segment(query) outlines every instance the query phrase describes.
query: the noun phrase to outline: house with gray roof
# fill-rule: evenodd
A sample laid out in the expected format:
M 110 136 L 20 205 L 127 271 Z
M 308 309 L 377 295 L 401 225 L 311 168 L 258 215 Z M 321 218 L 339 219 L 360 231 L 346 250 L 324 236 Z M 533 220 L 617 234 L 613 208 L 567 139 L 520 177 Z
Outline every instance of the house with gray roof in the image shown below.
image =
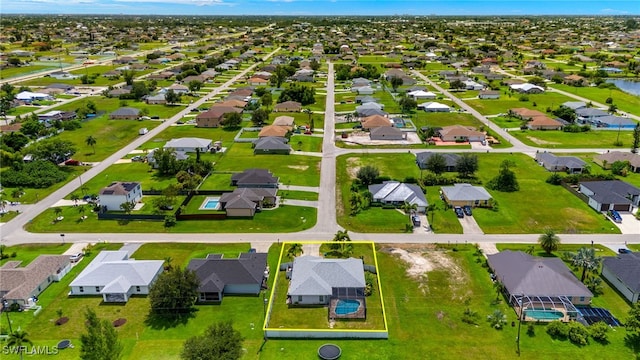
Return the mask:
M 219 201 L 222 210 L 225 210 L 228 217 L 250 217 L 254 216 L 256 211 L 268 204 L 274 205 L 276 202 L 277 188 L 238 188 L 231 192 L 222 194 Z
M 593 295 L 565 264 L 560 258 L 551 258 L 535 257 L 520 251 L 506 250 L 486 257 L 489 266 L 495 274 L 495 279 L 503 284 L 505 294 L 510 304 L 515 308 L 518 314 L 523 309 L 526 318 L 528 309 L 543 311 L 560 311 L 565 314 L 565 320 L 578 316 L 575 305 L 588 305 Z
M 100 206 L 108 210 L 121 211 L 120 205 L 127 202 L 130 203 L 137 203 L 142 199 L 143 193 L 142 195 L 141 184 L 138 182 L 113 182 L 108 186 L 101 189 L 99 193 L 99 200 Z
M 266 288 L 266 283 L 269 273 L 267 265 L 267 253 L 241 253 L 238 258 L 233 258 L 225 259 L 222 254 L 208 254 L 206 258 L 202 259 L 192 259 L 187 266 L 187 269 L 194 271 L 200 283 L 198 290 L 199 295 L 198 302 L 221 302 L 225 295 L 258 295 L 263 288 Z
M 53 282 L 59 281 L 70 271 L 71 267 L 70 257 L 67 255 L 40 255 L 26 266 L 20 267 L 21 261 L 7 261 L 0 269 L 0 297 L 4 299 L 10 304 L 16 303 L 23 307 L 28 307 L 34 304 L 38 296 Z
M 640 154 L 634 154 L 630 152 L 612 151 L 595 156 L 592 160 L 599 165 L 604 169 L 610 169 L 612 164 L 617 161 L 628 162 L 631 171 L 636 173 L 640 173 Z
M 587 107 L 587 104 L 585 102 L 577 101 L 569 101 L 562 104 L 560 105 L 569 108 L 575 111 L 575 110 L 585 108 Z
M 446 165 L 445 171 L 452 172 L 456 171 L 457 163 L 460 157 L 461 156 L 456 154 L 450 153 L 437 153 L 445 159 Z M 436 153 L 432 152 L 422 152 L 416 154 L 416 163 L 419 168 L 423 170 L 427 169 L 427 164 L 430 158 Z
M 136 108 L 127 107 L 123 107 L 114 111 L 109 115 L 109 119 L 135 120 L 139 118 L 140 114 L 140 110 Z
M 637 303 L 640 299 L 640 252 L 619 254 L 613 257 L 603 257 L 602 276 L 608 280 L 630 303 Z
M 253 169 L 248 169 L 241 173 L 237 173 L 232 175 L 231 180 L 231 185 L 236 186 L 241 188 L 245 187 L 254 188 L 277 188 L 278 184 L 279 178 L 275 177 L 270 171 L 266 169 L 252 168 Z
M 415 184 L 408 184 L 395 181 L 386 181 L 381 184 L 377 184 L 369 185 L 368 189 L 372 196 L 372 201 L 380 203 L 399 206 L 408 203 L 412 205 L 416 205 L 418 212 L 425 212 L 428 203 L 424 194 L 419 186 Z
M 592 122 L 594 126 L 599 128 L 620 129 L 633 130 L 637 124 L 637 122 L 628 118 L 618 116 L 610 115 L 595 118 Z
M 370 129 L 370 140 L 392 140 L 394 141 L 399 140 L 407 140 L 407 135 L 403 131 L 395 127 L 378 127 Z
M 208 152 L 211 148 L 213 140 L 209 139 L 189 137 L 182 138 L 172 139 L 166 142 L 164 146 L 165 149 L 173 149 L 178 152 L 178 151 L 188 153 L 194 153 L 199 150 L 202 153 Z
M 450 206 L 460 206 L 483 207 L 487 207 L 491 206 L 492 197 L 482 186 L 476 186 L 466 183 L 461 183 L 450 186 L 445 186 L 441 187 L 442 197 Z
M 605 181 L 592 181 L 580 183 L 579 192 L 588 197 L 588 205 L 598 211 L 605 212 L 611 210 L 631 212 L 634 206 L 638 208 L 640 201 L 640 189 L 628 183 L 618 180 L 609 180 Z
M 290 154 L 291 150 L 291 146 L 287 143 L 288 139 L 284 137 L 268 136 L 257 139 L 253 142 L 254 146 L 254 154 Z
M 536 162 L 547 170 L 553 172 L 563 171 L 571 174 L 582 173 L 586 165 L 586 162 L 579 158 L 574 156 L 557 156 L 551 153 L 544 151 L 546 152 L 538 152 L 535 158 Z
M 101 295 L 104 302 L 127 302 L 132 295 L 147 295 L 151 286 L 163 270 L 164 260 L 137 260 L 130 258 L 128 251 L 119 250 L 117 251 L 101 251 L 95 258 L 70 284 L 71 290 L 69 294 L 74 296 L 89 295 Z
M 579 108 L 575 110 L 577 117 L 577 121 L 582 124 L 593 123 L 597 118 L 610 115 L 607 112 L 599 109 L 586 107 L 584 108 Z
M 341 259 L 325 258 L 307 255 L 294 258 L 291 272 L 286 275 L 291 279 L 287 295 L 287 303 L 294 305 L 327 305 L 335 294 L 344 293 L 354 294 L 356 296 L 364 297 L 365 280 L 364 275 L 364 265 L 362 260 L 353 258 Z

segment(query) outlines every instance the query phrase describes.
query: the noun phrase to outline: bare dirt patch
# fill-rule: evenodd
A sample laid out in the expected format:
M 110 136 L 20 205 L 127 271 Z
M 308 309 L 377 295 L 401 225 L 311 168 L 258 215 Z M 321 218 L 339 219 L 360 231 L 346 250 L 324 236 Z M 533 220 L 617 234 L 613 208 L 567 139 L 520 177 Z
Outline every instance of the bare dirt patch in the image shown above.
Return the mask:
M 346 169 L 350 179 L 352 179 L 352 180 L 357 178 L 357 173 L 360 168 L 360 158 L 351 157 L 347 159 L 347 169 Z
M 546 141 L 547 140 L 542 140 L 531 136 L 527 136 L 527 140 L 528 139 L 535 143 L 539 145 L 557 145 L 561 143 Z

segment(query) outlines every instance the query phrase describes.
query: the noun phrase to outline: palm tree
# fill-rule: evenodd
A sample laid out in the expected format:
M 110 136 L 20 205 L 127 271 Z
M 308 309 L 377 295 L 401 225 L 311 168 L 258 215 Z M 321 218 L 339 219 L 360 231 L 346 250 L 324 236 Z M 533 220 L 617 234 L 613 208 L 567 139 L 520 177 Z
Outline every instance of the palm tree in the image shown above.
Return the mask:
M 70 199 L 75 203 L 73 204 L 77 205 L 78 201 L 80 198 L 78 194 L 74 193 L 72 193 L 70 197 Z
M 89 146 L 91 146 L 93 150 L 93 154 L 95 154 L 95 145 L 97 142 L 97 141 L 93 136 L 89 135 L 85 140 L 85 143 Z
M 310 109 L 307 108 L 303 109 L 303 113 L 306 113 L 308 116 L 308 123 L 310 127 L 311 120 L 313 113 L 314 112 Z
M 164 270 L 167 271 L 171 271 L 173 268 L 172 261 L 173 261 L 172 257 L 168 256 L 164 258 Z
M 303 254 L 303 249 L 302 244 L 298 243 L 292 243 L 287 251 L 287 256 L 292 259 L 300 255 L 301 254 Z
M 538 241 L 542 248 L 546 253 L 550 255 L 552 251 L 556 251 L 560 242 L 560 238 L 556 235 L 554 231 L 550 229 L 546 229 L 544 234 L 540 235 Z
M 405 214 L 409 214 L 413 211 L 417 210 L 417 204 L 413 203 L 409 203 L 405 201 L 401 207 Z
M 595 249 L 590 247 L 581 247 L 576 254 L 572 254 L 571 261 L 573 265 L 577 267 L 582 269 L 581 279 L 584 283 L 587 271 L 593 271 L 598 269 L 602 259 L 595 255 Z
M 59 217 L 62 212 L 62 208 L 58 207 L 54 207 L 54 209 L 53 210 L 57 220 L 58 216 Z
M 28 337 L 27 333 L 21 330 L 17 330 L 10 334 L 7 342 L 7 346 L 17 348 L 20 355 L 20 359 L 23 360 L 23 353 L 24 349 L 23 346 L 27 345 L 33 345 L 32 341 Z

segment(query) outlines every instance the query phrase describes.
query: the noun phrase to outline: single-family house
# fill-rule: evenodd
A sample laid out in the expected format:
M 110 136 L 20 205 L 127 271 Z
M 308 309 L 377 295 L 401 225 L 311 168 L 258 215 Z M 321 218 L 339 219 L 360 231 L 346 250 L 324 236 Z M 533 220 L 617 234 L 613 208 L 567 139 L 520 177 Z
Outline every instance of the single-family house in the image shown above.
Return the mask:
M 263 78 L 264 77 L 259 77 L 253 76 L 255 77 L 251 77 L 248 81 L 248 84 L 252 86 L 266 86 L 269 82 L 268 80 Z
M 108 186 L 100 190 L 99 195 L 99 202 L 101 207 L 106 208 L 106 210 L 112 210 L 119 211 L 121 210 L 120 205 L 124 203 L 137 203 L 142 199 L 143 193 L 142 195 L 141 184 L 138 182 L 118 182 L 113 182 Z
M 485 134 L 476 130 L 472 127 L 467 127 L 460 125 L 453 125 L 449 126 L 446 126 L 439 130 L 438 131 L 438 135 L 443 141 L 448 142 L 481 142 L 486 140 Z
M 528 83 L 523 83 L 525 84 L 513 84 L 509 86 L 511 89 L 515 91 L 520 93 L 533 94 L 543 93 L 544 92 L 544 88 L 537 85 L 532 84 Z
M 262 289 L 266 287 L 266 282 L 269 272 L 267 265 L 267 253 L 241 253 L 238 258 L 233 258 L 225 259 L 222 254 L 208 254 L 206 258 L 199 258 L 191 259 L 186 269 L 193 271 L 198 279 L 200 284 L 198 288 L 198 302 L 221 302 L 225 295 L 258 295 Z
M 303 109 L 301 103 L 294 101 L 284 101 L 286 102 L 279 103 L 274 106 L 274 112 L 299 112 Z
M 164 260 L 137 260 L 130 258 L 128 251 L 119 250 L 117 251 L 102 251 L 96 255 L 94 259 L 70 284 L 71 290 L 69 294 L 73 296 L 88 295 L 102 295 L 104 302 L 127 302 L 132 295 L 147 295 L 151 286 L 162 272 L 164 264 Z
M 23 307 L 29 307 L 34 304 L 38 296 L 53 282 L 59 281 L 70 271 L 71 267 L 70 257 L 67 255 L 40 255 L 24 267 L 20 267 L 21 261 L 7 261 L 0 269 L 0 297 L 5 300 L 10 304 L 16 303 Z
M 166 142 L 164 146 L 162 146 L 166 149 L 173 149 L 177 152 L 194 153 L 198 151 L 204 153 L 210 151 L 212 144 L 212 140 L 208 139 L 200 138 L 186 137 L 188 138 L 182 138 L 172 139 Z
M 628 162 L 631 171 L 636 173 L 640 173 L 640 154 L 634 154 L 630 152 L 611 151 L 606 153 L 601 154 L 594 157 L 593 161 L 605 169 L 610 169 L 612 164 L 617 161 Z
M 482 90 L 484 89 L 484 85 L 478 83 L 472 80 L 465 80 L 461 82 L 465 85 L 465 89 L 468 90 Z
M 363 130 L 370 130 L 374 128 L 381 127 L 391 127 L 392 125 L 391 121 L 387 117 L 380 115 L 374 115 L 368 116 L 363 118 L 361 122 Z
M 609 113 L 600 109 L 594 108 L 590 108 L 586 107 L 584 108 L 579 108 L 575 110 L 577 117 L 577 121 L 582 124 L 595 124 L 598 118 L 611 115 Z
M 638 123 L 635 121 L 628 118 L 611 115 L 602 116 L 595 118 L 592 122 L 593 125 L 599 128 L 620 129 L 633 130 Z
M 285 137 L 290 130 L 288 127 L 282 126 L 272 125 L 263 126 L 258 135 L 259 138 L 268 137 Z
M 640 252 L 632 252 L 630 253 L 625 253 L 612 257 L 604 257 L 602 263 L 602 276 L 606 279 L 631 303 L 637 303 L 640 299 Z
M 411 97 L 415 100 L 429 100 L 436 99 L 436 94 L 430 91 L 418 90 L 415 91 L 407 92 L 407 96 Z
M 441 103 L 435 102 L 425 102 L 427 103 L 418 104 L 417 106 L 418 110 L 422 109 L 426 112 L 450 112 L 451 108 L 447 105 Z
M 586 162 L 579 158 L 574 156 L 557 156 L 551 153 L 544 151 L 546 152 L 538 152 L 536 155 L 535 160 L 548 171 L 555 172 L 561 171 L 566 172 L 570 174 L 582 173 L 586 165 Z
M 50 94 L 27 91 L 23 91 L 15 95 L 15 99 L 28 103 L 33 101 L 42 100 L 50 100 L 54 98 L 49 95 Z
M 370 140 L 407 140 L 407 135 L 403 131 L 395 127 L 375 127 L 370 130 Z
M 364 301 L 364 289 L 366 285 L 364 277 L 364 265 L 362 260 L 353 258 L 343 259 L 323 258 L 315 256 L 303 255 L 294 259 L 290 275 L 290 282 L 287 294 L 287 303 L 294 305 L 326 305 L 330 303 L 331 298 L 341 293 L 347 294 L 351 297 L 360 298 Z
M 152 168 L 157 169 L 158 167 L 154 154 L 157 149 L 153 149 L 149 151 L 148 151 L 146 155 L 146 160 L 148 165 L 149 164 Z M 189 158 L 189 156 L 186 152 L 180 151 L 174 151 L 173 155 L 177 161 L 183 161 Z
M 53 110 L 43 114 L 38 114 L 38 121 L 52 122 L 57 120 L 62 121 L 66 121 L 75 119 L 77 115 L 75 111 L 65 111 Z
M 295 124 L 295 118 L 290 116 L 288 116 L 282 115 L 284 116 L 279 116 L 275 118 L 272 124 L 272 125 L 276 126 L 280 126 L 292 128 Z
M 71 74 L 71 73 L 64 71 L 56 71 L 47 75 L 47 76 L 60 80 L 64 80 L 75 79 L 79 77 L 79 76 Z
M 114 111 L 109 115 L 109 119 L 120 120 L 135 120 L 139 118 L 140 116 L 140 110 L 136 108 L 127 107 L 123 107 Z
M 248 103 L 249 102 L 233 98 L 229 98 L 224 101 L 218 102 L 213 105 L 213 107 L 222 106 L 230 107 L 234 107 L 244 109 Z
M 535 310 L 539 311 L 560 312 L 565 316 L 561 319 L 565 321 L 577 318 L 578 314 L 575 305 L 588 305 L 593 295 L 565 264 L 560 258 L 551 258 L 535 257 L 520 251 L 506 250 L 486 257 L 489 266 L 495 275 L 495 279 L 503 285 L 505 294 L 509 302 L 520 316 L 527 320 L 537 320 L 530 311 Z
M 492 198 L 485 188 L 481 186 L 476 186 L 466 183 L 459 183 L 452 186 L 445 186 L 441 187 L 442 196 L 444 201 L 451 206 L 460 206 L 483 207 L 490 207 Z
M 232 175 L 231 180 L 231 185 L 236 186 L 240 188 L 277 188 L 278 184 L 279 178 L 275 177 L 268 169 L 251 168 L 246 170 L 241 173 L 237 173 Z
M 370 95 L 374 94 L 376 90 L 373 87 L 369 86 L 362 86 L 360 87 L 354 88 L 353 92 L 354 91 L 356 92 L 360 95 Z
M 379 109 L 368 108 L 370 109 L 364 108 L 366 109 L 362 109 L 356 113 L 358 116 L 364 118 L 373 116 L 377 115 L 378 116 L 387 117 L 389 114 L 386 112 Z
M 160 94 L 150 95 L 145 98 L 145 102 L 148 104 L 156 104 L 163 105 L 167 103 L 165 96 L 165 93 L 158 93 Z
M 287 142 L 289 141 L 284 137 L 280 137 L 268 136 L 266 137 L 262 137 L 254 141 L 254 154 L 290 154 L 291 150 L 291 146 Z
M 457 163 L 460 158 L 460 156 L 456 154 L 450 153 L 436 153 L 442 156 L 445 160 L 446 165 L 445 170 L 447 172 L 452 172 L 456 171 L 457 167 Z M 435 152 L 422 152 L 416 154 L 416 163 L 419 168 L 423 170 L 427 168 L 427 164 L 430 158 L 436 154 Z
M 585 102 L 577 101 L 569 101 L 560 105 L 571 109 L 575 111 L 575 110 L 585 108 L 587 107 L 587 104 Z
M 536 116 L 529 120 L 526 125 L 529 129 L 534 130 L 559 130 L 563 128 L 563 123 L 557 120 L 548 117 L 544 115 L 542 116 Z
M 489 90 L 481 90 L 478 96 L 480 100 L 481 99 L 499 99 L 500 97 L 500 93 L 499 91 Z
M 632 211 L 633 207 L 638 207 L 640 202 L 640 189 L 628 183 L 618 180 L 608 180 L 606 181 L 592 181 L 580 183 L 579 192 L 588 197 L 588 204 L 597 211 L 604 212 L 612 210 L 628 212 Z
M 173 90 L 174 93 L 184 95 L 189 93 L 190 91 L 188 87 L 184 85 L 180 84 L 173 84 L 168 87 L 164 90 Z
M 417 211 L 424 213 L 428 204 L 428 203 L 422 190 L 418 185 L 414 184 L 401 183 L 396 181 L 386 181 L 381 184 L 377 184 L 369 185 L 368 189 L 372 196 L 372 201 L 384 204 L 395 205 L 399 206 L 408 203 L 417 207 Z
M 227 106 L 212 106 L 208 111 L 201 113 L 196 116 L 196 127 L 219 127 L 226 113 L 236 112 L 237 113 L 242 113 L 243 109 L 235 107 Z
M 268 204 L 272 205 L 276 203 L 277 188 L 259 187 L 248 188 L 244 187 L 242 188 L 238 188 L 231 192 L 222 194 L 219 201 L 221 209 L 225 211 L 228 217 L 253 217 L 256 211 L 261 209 Z

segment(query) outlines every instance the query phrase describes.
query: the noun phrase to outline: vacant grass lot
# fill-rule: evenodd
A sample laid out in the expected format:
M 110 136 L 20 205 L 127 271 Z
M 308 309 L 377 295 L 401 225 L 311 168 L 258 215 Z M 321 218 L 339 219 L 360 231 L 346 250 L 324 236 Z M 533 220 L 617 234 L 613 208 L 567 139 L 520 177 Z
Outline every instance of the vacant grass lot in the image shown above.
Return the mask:
M 629 94 L 617 89 L 603 89 L 595 87 L 573 87 L 568 85 L 558 84 L 554 84 L 550 86 L 570 93 L 604 104 L 605 104 L 605 100 L 609 97 L 613 98 L 613 103 L 618 106 L 619 110 L 637 115 L 640 115 L 640 102 L 636 96 Z
M 308 201 L 317 201 L 319 194 L 315 192 L 300 191 L 290 190 L 284 190 L 280 189 L 277 195 L 285 199 L 305 200 Z
M 220 128 L 199 128 L 193 125 L 177 125 L 175 126 L 170 126 L 155 137 L 149 141 L 140 146 L 140 149 L 150 149 L 162 147 L 168 141 L 175 138 L 194 137 L 209 139 L 215 141 L 222 141 L 222 147 L 229 147 L 232 143 L 233 139 L 239 131 L 238 129 L 229 130 Z
M 527 145 L 552 149 L 555 148 L 608 148 L 615 150 L 614 142 L 618 139 L 622 142 L 622 146 L 618 147 L 622 151 L 627 151 L 631 146 L 633 142 L 633 131 L 625 131 L 605 130 L 594 130 L 586 132 L 576 133 L 572 133 L 560 131 L 528 130 L 516 130 L 509 133 Z
M 12 192 L 18 188 L 3 187 L 4 194 L 8 196 L 7 201 L 17 201 L 24 204 L 28 204 L 35 203 L 40 200 L 43 199 L 60 188 L 68 182 L 80 175 L 89 169 L 88 167 L 80 166 L 66 166 L 60 168 L 69 174 L 66 181 L 65 181 L 54 184 L 49 187 L 40 189 L 28 188 L 23 188 L 24 195 L 17 199 L 11 197 Z M 7 206 L 7 210 L 11 210 L 11 205 Z M 0 178 L 2 176 L 0 171 Z M 1 170 L 7 169 L 5 168 Z
M 558 93 L 548 92 L 537 94 L 526 95 L 529 101 L 519 101 L 520 94 L 515 93 L 510 96 L 506 94 L 504 88 L 501 91 L 501 99 L 491 99 L 483 100 L 479 99 L 469 100 L 465 100 L 465 102 L 484 115 L 493 115 L 501 113 L 506 113 L 510 108 L 523 108 L 536 109 L 544 113 L 547 107 L 556 108 L 561 104 L 568 101 L 573 101 L 574 99 Z
M 215 169 L 218 171 L 231 171 L 240 172 L 250 168 L 262 168 L 269 169 L 275 176 L 280 178 L 280 182 L 288 185 L 315 186 L 319 186 L 319 172 L 320 158 L 316 157 L 295 155 L 254 155 L 250 144 L 238 143 L 232 145 L 231 149 L 216 163 Z M 298 144 L 293 143 L 294 147 Z
M 559 233 L 619 233 L 619 230 L 578 198 L 562 187 L 550 185 L 545 182 L 550 174 L 526 155 L 520 154 L 478 154 L 479 164 L 478 179 L 484 184 L 488 183 L 498 172 L 500 164 L 503 160 L 511 160 L 516 165 L 512 169 L 515 173 L 520 185 L 520 191 L 511 193 L 488 190 L 498 204 L 498 210 L 482 209 L 474 209 L 474 217 L 485 233 L 543 233 L 546 228 L 550 228 Z
M 313 152 L 322 152 L 322 146 L 323 138 L 318 136 L 300 135 L 293 135 L 290 139 L 289 143 L 294 151 Z

